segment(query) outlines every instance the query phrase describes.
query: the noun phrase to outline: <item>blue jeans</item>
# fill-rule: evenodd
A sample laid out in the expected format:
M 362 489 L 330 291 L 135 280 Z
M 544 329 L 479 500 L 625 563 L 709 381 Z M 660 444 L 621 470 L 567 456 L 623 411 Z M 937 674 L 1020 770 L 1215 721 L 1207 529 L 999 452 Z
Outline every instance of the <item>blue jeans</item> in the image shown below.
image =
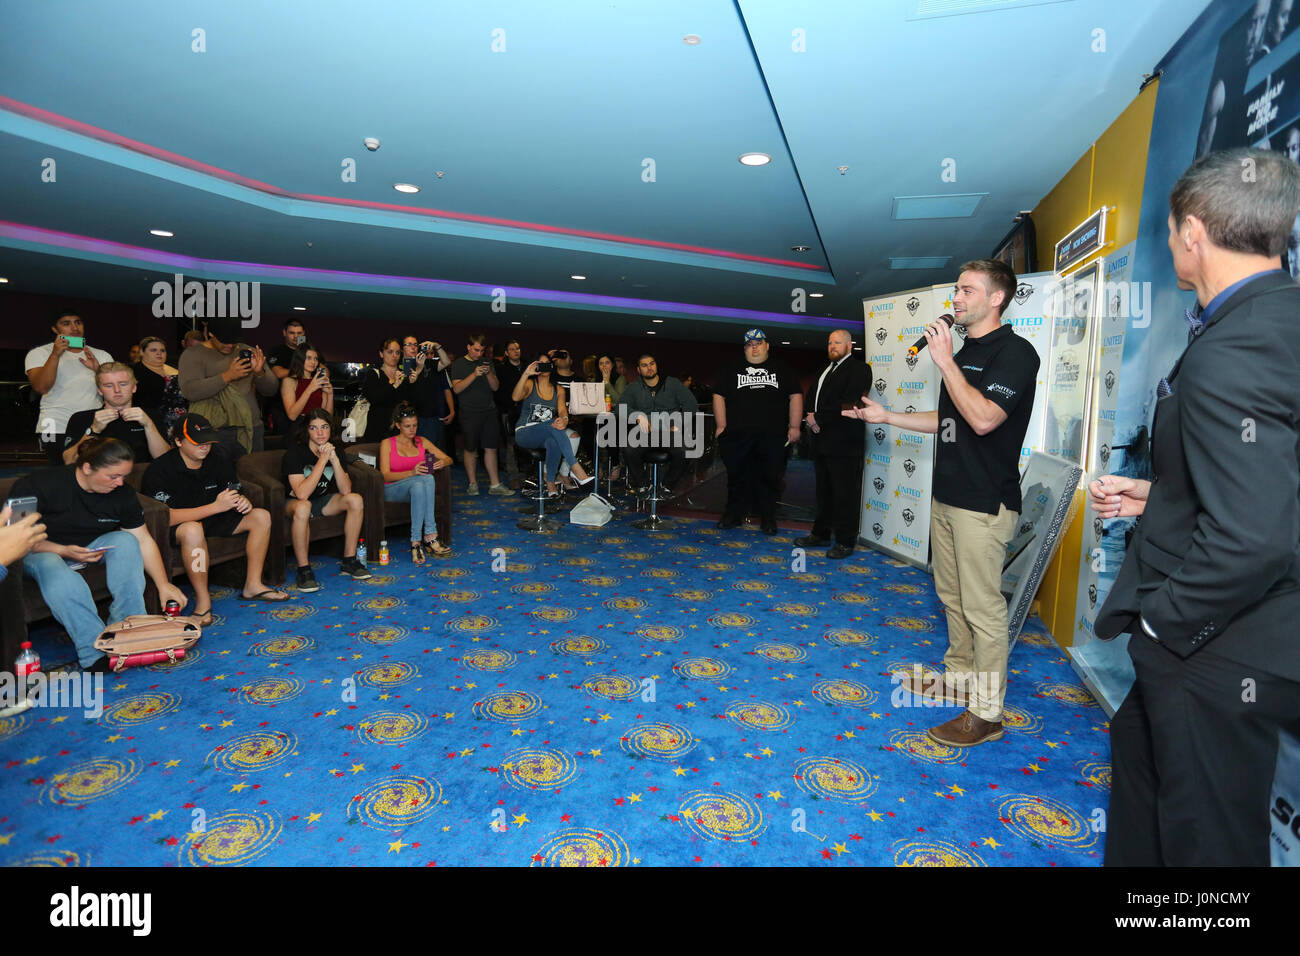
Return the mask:
M 91 667 L 103 654 L 93 645 L 104 629 L 89 587 L 81 574 L 69 568 L 64 559 L 53 553 L 41 552 L 28 554 L 23 561 L 24 573 L 37 583 L 43 599 L 59 623 L 65 628 L 76 647 L 81 667 Z M 114 546 L 99 560 L 106 568 L 108 586 L 113 598 L 109 613 L 109 623 L 117 622 L 128 616 L 146 613 L 143 596 L 145 579 L 142 557 L 138 541 L 131 533 L 120 530 L 96 537 L 87 547 Z
M 413 543 L 422 540 L 421 528 L 425 535 L 436 537 L 437 533 L 435 513 L 435 481 L 432 475 L 416 475 L 384 486 L 384 497 L 386 501 L 401 502 L 409 502 L 411 514 L 411 539 Z
M 572 443 L 566 430 L 558 429 L 547 423 L 539 423 L 516 429 L 515 443 L 522 448 L 546 448 L 546 481 L 554 482 L 562 460 L 571 467 L 576 461 Z
M 445 425 L 438 417 L 418 417 L 417 435 L 426 438 L 434 445 L 443 450 L 443 441 Z

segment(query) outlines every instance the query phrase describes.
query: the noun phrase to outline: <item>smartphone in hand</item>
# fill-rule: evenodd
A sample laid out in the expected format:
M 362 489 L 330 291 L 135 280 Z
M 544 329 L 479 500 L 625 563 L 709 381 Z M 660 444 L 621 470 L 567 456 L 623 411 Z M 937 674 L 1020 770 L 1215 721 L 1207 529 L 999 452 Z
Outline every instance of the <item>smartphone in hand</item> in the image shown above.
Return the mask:
M 5 506 L 12 509 L 10 518 L 7 524 L 12 525 L 19 522 L 28 515 L 37 510 L 37 497 L 12 498 L 5 501 Z

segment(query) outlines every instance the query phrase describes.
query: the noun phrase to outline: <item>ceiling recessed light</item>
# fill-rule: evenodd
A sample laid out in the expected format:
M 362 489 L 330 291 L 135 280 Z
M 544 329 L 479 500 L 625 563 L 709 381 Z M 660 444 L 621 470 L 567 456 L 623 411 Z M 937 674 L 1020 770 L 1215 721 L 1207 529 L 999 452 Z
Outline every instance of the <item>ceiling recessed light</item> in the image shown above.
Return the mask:
M 174 233 L 170 231 L 159 229 L 151 229 L 149 234 L 160 237 L 174 237 Z
M 696 34 L 688 34 L 683 37 L 683 42 L 687 45 L 698 45 L 702 42 L 702 38 Z
M 574 274 L 569 277 L 574 280 L 585 280 L 587 277 L 583 275 Z
M 814 293 L 810 293 L 810 297 L 815 298 L 819 298 L 824 297 L 824 293 L 816 292 L 812 292 Z
M 516 321 L 512 320 L 510 324 L 515 326 L 519 326 L 523 324 L 521 321 Z
M 657 324 L 661 324 L 665 321 L 661 319 L 653 319 L 652 321 Z
M 767 154 L 759 152 L 750 152 L 739 155 L 739 162 L 748 166 L 760 166 L 765 165 L 771 162 L 771 156 Z
M 647 334 L 650 335 L 654 335 L 657 333 L 654 331 L 647 331 Z
M 365 137 L 363 140 L 363 144 L 369 151 L 376 151 L 380 146 L 380 139 L 373 137 Z
M 306 311 L 306 307 L 300 306 L 295 306 L 294 305 L 293 310 L 298 311 Z
M 420 187 L 407 183 L 396 183 L 393 188 L 399 192 L 412 194 L 420 192 Z
M 791 343 L 788 341 L 782 341 L 781 344 L 784 345 L 788 345 Z
M 8 278 L 4 277 L 0 277 L 0 284 L 8 283 L 9 282 Z
M 806 252 L 810 250 L 810 246 L 806 245 L 795 245 L 791 247 L 792 251 L 801 253 Z

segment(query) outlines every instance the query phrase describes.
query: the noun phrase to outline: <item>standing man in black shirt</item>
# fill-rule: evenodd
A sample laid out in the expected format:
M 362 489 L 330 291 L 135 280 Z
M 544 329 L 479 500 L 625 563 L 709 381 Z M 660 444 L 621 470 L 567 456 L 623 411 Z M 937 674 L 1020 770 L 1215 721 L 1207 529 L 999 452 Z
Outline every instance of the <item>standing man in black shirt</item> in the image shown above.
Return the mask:
M 949 645 L 945 658 L 944 698 L 969 707 L 960 716 L 928 731 L 934 741 L 961 748 L 1003 738 L 1002 713 L 1009 647 L 1007 604 L 1000 591 L 1005 552 L 1021 509 L 1018 461 L 1033 404 L 1039 359 L 1032 345 L 1001 322 L 1001 315 L 1014 296 L 1018 281 L 1010 268 L 999 260 L 985 259 L 964 263 L 953 296 L 954 321 L 966 329 L 966 342 L 954 357 L 951 330 L 940 320 L 926 327 L 927 353 L 942 376 L 937 412 L 893 413 L 863 396 L 864 408 L 843 411 L 843 415 L 938 436 L 932 492 L 931 539 L 936 591 L 947 612 Z M 915 695 L 941 692 L 924 686 L 919 671 L 908 674 L 902 684 Z
M 806 548 L 829 545 L 834 534 L 834 544 L 826 553 L 826 558 L 839 559 L 852 554 L 856 546 L 861 514 L 861 495 L 866 425 L 859 420 L 847 419 L 840 414 L 843 407 L 859 405 L 860 396 L 868 392 L 872 379 L 871 366 L 851 356 L 852 340 L 849 332 L 841 329 L 830 333 L 827 346 L 829 363 L 809 392 L 805 422 L 810 430 L 816 480 L 817 513 L 811 534 L 796 540 L 796 545 Z
M 246 534 L 246 575 L 243 598 L 277 603 L 289 600 L 289 594 L 267 586 L 261 581 L 270 535 L 270 513 L 254 506 L 241 492 L 234 465 L 224 448 L 216 444 L 221 436 L 204 417 L 189 414 L 175 423 L 172 434 L 174 448 L 151 463 L 142 478 L 142 493 L 168 506 L 172 538 L 185 556 L 187 576 L 196 594 L 193 615 L 200 617 L 204 626 L 212 624 L 211 599 L 208 589 L 207 538 Z
M 500 436 L 500 423 L 494 394 L 500 385 L 491 356 L 486 353 L 486 335 L 474 334 L 469 337 L 464 356 L 456 359 L 449 372 L 453 390 L 459 398 L 460 427 L 464 443 L 464 460 L 468 481 L 467 494 L 478 495 L 477 462 L 481 448 L 486 472 L 490 480 L 489 495 L 512 496 L 515 492 L 500 481 L 498 469 L 498 447 Z
M 72 464 L 77 458 L 77 447 L 91 437 L 101 435 L 121 440 L 131 448 L 136 460 L 142 462 L 149 461 L 167 452 L 167 443 L 146 411 L 132 404 L 137 385 L 133 369 L 124 363 L 107 361 L 95 370 L 95 383 L 103 403 L 101 408 L 79 411 L 69 418 L 64 438 L 65 446 L 62 457 L 65 464 Z
M 514 431 L 520 412 L 519 403 L 513 401 L 513 392 L 521 377 L 525 368 L 521 361 L 521 346 L 518 340 L 512 339 L 506 343 L 503 357 L 497 361 L 497 377 L 501 385 L 494 394 L 501 423 L 501 431 L 507 451 L 513 450 L 513 455 L 507 454 L 506 459 L 507 471 L 511 470 L 511 461 L 515 471 L 523 471 L 520 451 L 514 441 Z
M 407 335 L 402 339 L 403 367 L 406 372 L 415 371 L 416 377 L 411 389 L 411 402 L 417 413 L 417 433 L 440 448 L 444 446 L 444 431 L 454 415 L 454 397 L 444 370 L 452 364 L 453 359 L 438 342 L 428 341 L 421 342 L 414 335 Z
M 745 361 L 719 375 L 713 401 L 718 446 L 727 470 L 727 504 L 717 527 L 724 529 L 740 526 L 751 505 L 758 512 L 762 533 L 775 535 L 778 530 L 775 515 L 779 484 L 786 446 L 798 441 L 803 413 L 803 399 L 797 377 L 783 361 L 770 358 L 769 342 L 761 329 L 750 329 L 744 336 Z

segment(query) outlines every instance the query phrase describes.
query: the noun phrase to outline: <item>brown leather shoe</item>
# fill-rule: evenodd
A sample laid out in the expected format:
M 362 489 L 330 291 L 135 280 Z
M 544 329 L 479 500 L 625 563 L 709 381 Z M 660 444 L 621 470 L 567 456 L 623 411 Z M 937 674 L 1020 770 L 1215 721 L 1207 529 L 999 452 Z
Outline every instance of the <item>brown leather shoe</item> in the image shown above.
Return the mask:
M 950 721 L 930 729 L 927 734 L 937 742 L 954 747 L 969 747 L 1003 738 L 1003 726 L 1001 722 L 989 722 L 966 710 L 962 714 Z
M 943 676 L 932 671 L 920 675 L 914 667 L 905 673 L 900 683 L 904 690 L 924 699 L 934 701 L 942 700 L 954 705 L 965 707 L 968 702 L 966 693 L 961 689 L 949 685 Z

